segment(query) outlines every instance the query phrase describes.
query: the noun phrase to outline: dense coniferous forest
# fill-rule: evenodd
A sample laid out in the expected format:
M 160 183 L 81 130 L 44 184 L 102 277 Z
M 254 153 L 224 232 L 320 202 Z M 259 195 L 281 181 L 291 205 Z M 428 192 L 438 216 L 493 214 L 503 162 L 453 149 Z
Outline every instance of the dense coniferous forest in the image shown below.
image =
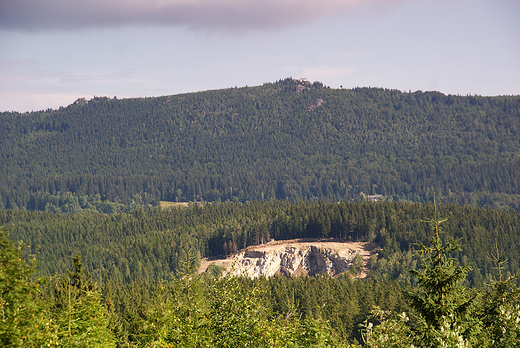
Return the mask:
M 176 201 L 238 201 L 278 199 L 300 200 L 325 199 L 330 201 L 359 200 L 363 195 L 382 194 L 388 199 L 421 202 L 430 202 L 435 191 L 439 202 L 519 209 L 520 135 L 520 96 L 489 97 L 444 95 L 437 92 L 405 92 L 376 88 L 332 89 L 318 83 L 286 79 L 256 87 L 236 88 L 154 98 L 124 99 L 96 97 L 88 101 L 80 99 L 68 107 L 25 114 L 6 112 L 0 114 L 0 163 L 0 205 L 4 208 L 61 211 L 95 210 L 109 212 L 137 204 L 157 205 L 159 200 Z M 103 206 L 85 203 L 89 201 L 107 202 Z
M 126 270 L 119 271 L 114 262 L 102 282 L 96 282 L 78 254 L 69 258 L 68 272 L 46 280 L 35 278 L 36 266 L 33 256 L 25 260 L 23 244 L 15 244 L 5 228 L 0 229 L 0 341 L 4 346 L 137 347 L 361 347 L 452 347 L 514 347 L 520 336 L 520 291 L 516 284 L 518 273 L 511 275 L 518 266 L 513 260 L 518 260 L 504 244 L 517 245 L 519 213 L 458 206 L 428 206 L 404 203 L 293 203 L 283 202 L 261 203 L 225 203 L 180 209 L 136 209 L 133 214 L 100 215 L 20 211 L 6 211 L 2 219 L 19 233 L 31 225 L 40 232 L 34 235 L 41 241 L 46 241 L 48 234 L 57 248 L 50 253 L 58 259 L 66 244 L 74 245 L 91 258 L 105 258 L 103 247 L 115 257 L 127 256 L 138 261 L 136 265 L 126 263 Z M 342 235 L 345 239 L 373 240 L 381 243 L 385 248 L 370 260 L 370 276 L 363 280 L 353 278 L 354 273 L 349 271 L 339 276 L 249 278 L 221 277 L 219 267 L 211 267 L 200 276 L 195 275 L 201 251 L 213 252 L 208 241 L 215 237 L 226 245 L 243 242 L 267 225 L 268 234 L 283 237 Z M 161 233 L 161 226 L 173 226 L 184 221 L 184 227 Z M 416 254 L 402 246 L 416 240 Z M 126 238 L 140 243 L 134 249 L 124 241 L 114 241 Z M 159 248 L 175 249 L 174 268 L 169 263 L 172 253 Z M 498 236 L 495 251 L 489 249 L 492 235 Z M 461 242 L 467 243 L 459 262 L 455 253 L 461 250 Z M 40 233 L 46 224 L 59 233 Z M 121 244 L 139 255 L 125 255 Z M 226 228 L 208 228 L 216 220 Z M 477 279 L 488 265 L 491 273 Z M 414 218 L 425 213 L 433 217 L 420 220 Z M 216 233 L 194 233 L 211 229 Z M 134 273 L 125 280 L 123 272 Z M 154 270 L 168 270 L 162 275 Z M 472 255 L 476 262 L 468 263 Z
M 9 229 L 13 240 L 22 240 L 33 248 L 30 252 L 38 254 L 41 275 L 61 274 L 68 270 L 71 257 L 81 253 L 86 270 L 99 282 L 109 279 L 123 283 L 138 279 L 149 283 L 168 279 L 178 271 L 180 263 L 189 252 L 197 259 L 228 254 L 251 245 L 256 245 L 272 239 L 279 240 L 299 238 L 341 238 L 347 241 L 372 241 L 379 244 L 382 250 L 371 259 L 371 266 L 374 277 L 396 280 L 403 285 L 410 285 L 412 281 L 408 270 L 417 267 L 417 258 L 412 255 L 418 243 L 427 243 L 429 234 L 428 226 L 419 220 L 432 214 L 432 205 L 391 202 L 338 203 L 273 201 L 267 202 L 195 204 L 187 208 L 164 209 L 160 208 L 136 209 L 131 214 L 119 213 L 113 215 L 60 213 L 14 210 L 0 210 L 0 225 Z M 490 247 L 496 245 L 509 260 L 503 274 L 514 275 L 520 268 L 520 213 L 510 210 L 500 211 L 454 205 L 440 205 L 440 214 L 450 217 L 445 224 L 445 238 L 459 238 L 465 249 L 456 256 L 460 265 L 475 264 L 466 281 L 476 287 L 482 287 L 493 279 L 494 265 L 490 258 Z
M 519 240 L 520 236 L 520 97 L 447 96 L 437 92 L 405 92 L 375 88 L 331 89 L 319 83 L 287 79 L 265 85 L 154 98 L 124 99 L 96 97 L 89 101 L 79 99 L 68 107 L 24 114 L 5 112 L 0 114 L 0 230 L 0 345 L 18 347 L 412 347 L 515 347 L 520 340 Z M 210 267 L 201 275 L 194 274 L 202 257 L 223 257 L 251 245 L 293 238 L 331 238 L 378 243 L 369 260 L 367 279 L 356 279 L 356 268 L 339 276 L 248 278 L 222 277 L 219 267 Z M 191 204 L 172 208 L 158 207 L 161 200 Z M 366 201 L 366 195 L 383 194 L 381 202 Z

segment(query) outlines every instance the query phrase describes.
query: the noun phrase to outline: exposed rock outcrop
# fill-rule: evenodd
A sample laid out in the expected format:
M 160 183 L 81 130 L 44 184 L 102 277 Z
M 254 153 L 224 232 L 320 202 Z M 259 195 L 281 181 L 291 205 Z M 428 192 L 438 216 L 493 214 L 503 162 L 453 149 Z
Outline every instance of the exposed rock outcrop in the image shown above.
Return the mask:
M 307 107 L 308 111 L 311 111 L 316 108 L 321 106 L 326 102 L 323 99 L 319 98 L 312 103 Z
M 86 105 L 88 103 L 86 99 L 84 97 L 76 99 L 74 103 L 72 104 L 75 105 Z
M 363 258 L 365 265 L 369 257 L 371 251 L 376 246 L 370 243 L 349 243 L 333 241 L 317 241 L 313 242 L 303 241 L 280 241 L 251 247 L 224 260 L 204 261 L 199 271 L 203 272 L 209 264 L 214 263 L 224 266 L 232 275 L 241 275 L 253 278 L 261 276 L 271 276 L 278 274 L 288 276 L 328 274 L 334 276 L 347 271 L 356 254 L 360 254 Z

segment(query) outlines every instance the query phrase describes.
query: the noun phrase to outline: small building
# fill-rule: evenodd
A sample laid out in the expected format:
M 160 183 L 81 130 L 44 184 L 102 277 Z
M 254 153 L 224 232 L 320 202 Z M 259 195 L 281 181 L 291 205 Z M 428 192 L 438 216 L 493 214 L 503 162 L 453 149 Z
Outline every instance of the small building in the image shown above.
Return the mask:
M 376 202 L 381 200 L 382 195 L 367 195 L 366 198 L 368 201 L 374 201 Z

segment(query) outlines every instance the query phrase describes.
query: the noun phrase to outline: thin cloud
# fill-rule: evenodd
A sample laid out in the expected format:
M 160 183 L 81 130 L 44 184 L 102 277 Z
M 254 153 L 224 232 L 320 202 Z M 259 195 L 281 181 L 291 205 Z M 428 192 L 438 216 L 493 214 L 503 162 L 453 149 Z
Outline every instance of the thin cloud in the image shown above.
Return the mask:
M 181 26 L 193 29 L 202 29 L 232 31 L 241 30 L 266 30 L 301 24 L 320 18 L 353 11 L 368 6 L 384 11 L 407 0 L 90 0 L 0 0 L 0 29 L 7 30 L 38 31 L 61 30 L 75 30 L 96 27 L 115 27 L 131 25 L 154 25 Z

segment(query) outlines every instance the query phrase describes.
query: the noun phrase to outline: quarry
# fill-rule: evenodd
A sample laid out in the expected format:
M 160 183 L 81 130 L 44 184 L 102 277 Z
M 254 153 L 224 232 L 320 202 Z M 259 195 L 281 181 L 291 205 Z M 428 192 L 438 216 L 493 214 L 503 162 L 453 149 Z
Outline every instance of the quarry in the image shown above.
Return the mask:
M 326 240 L 296 239 L 297 240 L 271 241 L 265 244 L 249 247 L 237 253 L 221 259 L 202 259 L 199 273 L 204 272 L 210 264 L 226 267 L 225 274 L 254 278 L 263 276 L 268 277 L 278 274 L 285 276 L 299 276 L 303 275 L 314 276 L 324 274 L 336 276 L 349 270 L 356 255 L 360 256 L 362 260 L 361 272 L 355 275 L 360 278 L 366 277 L 366 267 L 372 251 L 378 248 L 375 243 L 357 242 L 348 242 L 330 239 Z

